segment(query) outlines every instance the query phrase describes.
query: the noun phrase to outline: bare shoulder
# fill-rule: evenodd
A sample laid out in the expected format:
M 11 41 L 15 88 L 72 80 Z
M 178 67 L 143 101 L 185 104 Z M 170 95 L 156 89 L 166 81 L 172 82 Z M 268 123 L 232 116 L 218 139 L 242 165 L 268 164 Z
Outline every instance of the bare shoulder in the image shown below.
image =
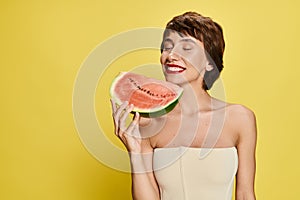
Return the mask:
M 253 111 L 245 106 L 240 104 L 234 104 L 226 102 L 219 100 L 215 100 L 216 103 L 215 104 L 218 111 L 219 110 L 226 109 L 227 116 L 232 120 L 241 122 L 242 121 L 247 122 L 255 120 L 255 115 Z
M 238 104 L 228 104 L 227 109 L 227 111 L 229 119 L 233 124 L 239 139 L 238 138 L 238 143 L 244 140 L 248 140 L 248 142 L 253 141 L 253 143 L 256 139 L 257 132 L 256 127 L 256 117 L 254 112 L 246 106 Z
M 255 115 L 253 111 L 247 107 L 243 105 L 239 104 L 228 104 L 227 106 L 227 110 L 229 114 L 233 117 L 237 117 L 242 119 L 240 120 L 246 120 L 244 119 L 252 120 L 250 119 L 254 120 L 255 119 Z

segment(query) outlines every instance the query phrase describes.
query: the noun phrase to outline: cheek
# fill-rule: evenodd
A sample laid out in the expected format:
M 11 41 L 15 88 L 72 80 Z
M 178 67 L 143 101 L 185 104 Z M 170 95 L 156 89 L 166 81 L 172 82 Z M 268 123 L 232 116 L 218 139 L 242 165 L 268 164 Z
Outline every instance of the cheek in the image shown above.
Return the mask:
M 197 69 L 201 69 L 200 70 L 205 66 L 206 60 L 206 56 L 205 58 L 204 54 L 200 54 L 195 52 L 195 53 L 190 54 L 185 56 L 185 59 L 193 66 Z
M 166 61 L 166 57 L 167 57 L 163 52 L 160 57 L 160 63 L 162 64 Z

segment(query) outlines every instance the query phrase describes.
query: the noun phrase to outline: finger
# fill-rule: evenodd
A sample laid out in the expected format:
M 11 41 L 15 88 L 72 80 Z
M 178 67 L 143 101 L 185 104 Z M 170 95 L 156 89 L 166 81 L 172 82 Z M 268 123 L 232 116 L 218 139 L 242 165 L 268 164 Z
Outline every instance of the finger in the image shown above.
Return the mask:
M 136 121 L 138 122 L 140 118 L 140 116 L 139 112 L 135 112 L 134 120 L 138 120 Z
M 115 114 L 116 110 L 117 109 L 116 104 L 113 99 L 110 99 L 111 104 L 112 108 L 112 112 L 114 113 L 112 113 L 115 129 L 115 130 L 119 129 L 117 127 L 117 125 L 114 114 Z M 117 131 L 114 132 L 117 133 Z
M 110 99 L 110 100 L 112 107 L 113 113 L 115 113 L 117 108 L 116 109 L 116 104 L 113 99 Z
M 131 103 L 131 105 L 127 106 L 124 113 L 123 114 L 121 118 L 120 116 L 120 120 L 125 121 L 131 111 L 132 111 L 134 107 Z
M 118 108 L 114 114 L 114 118 L 116 125 L 116 132 L 119 132 L 119 118 L 121 114 L 128 104 L 127 100 L 126 102 L 125 102 Z
M 115 134 L 117 135 L 119 128 L 119 126 L 117 122 L 115 114 L 117 110 L 117 106 L 114 100 L 112 99 L 110 99 L 111 104 L 113 113 L 112 113 L 114 125 L 115 127 Z
M 120 116 L 119 122 L 119 126 L 121 130 L 122 131 L 124 132 L 126 128 L 125 129 L 126 125 L 126 120 L 130 112 L 133 110 L 134 106 L 132 104 L 129 106 L 127 106 L 125 111 L 122 116 L 121 118 Z
M 128 127 L 126 131 L 126 133 L 128 133 L 135 137 L 139 138 L 141 137 L 139 133 L 138 127 L 139 121 L 140 116 L 138 112 L 136 112 L 133 120 L 129 126 Z M 130 133 L 138 133 L 134 135 Z M 137 131 L 134 131 L 135 130 Z
M 140 118 L 140 114 L 138 112 L 134 112 L 134 115 L 133 120 L 137 117 L 139 119 Z M 139 116 L 137 116 L 137 115 L 138 115 Z
M 116 119 L 119 119 L 119 117 L 123 111 L 128 105 L 128 102 L 126 101 L 122 104 L 121 105 L 116 111 L 115 116 Z
M 115 113 L 114 111 L 113 115 L 115 126 L 115 133 L 117 136 L 120 130 L 119 126 L 120 128 L 120 126 L 118 122 L 119 122 L 119 118 L 124 109 L 128 104 L 128 103 L 126 100 L 118 109 L 117 107 L 114 101 L 113 101 L 115 109 Z

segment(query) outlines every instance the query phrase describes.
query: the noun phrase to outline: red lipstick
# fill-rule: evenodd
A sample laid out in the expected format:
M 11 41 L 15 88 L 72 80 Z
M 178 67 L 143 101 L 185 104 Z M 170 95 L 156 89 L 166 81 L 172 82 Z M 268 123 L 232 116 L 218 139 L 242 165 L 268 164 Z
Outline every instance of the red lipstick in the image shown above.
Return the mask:
M 167 64 L 163 67 L 165 67 L 165 71 L 170 74 L 176 74 L 181 73 L 187 69 L 183 67 L 175 64 Z

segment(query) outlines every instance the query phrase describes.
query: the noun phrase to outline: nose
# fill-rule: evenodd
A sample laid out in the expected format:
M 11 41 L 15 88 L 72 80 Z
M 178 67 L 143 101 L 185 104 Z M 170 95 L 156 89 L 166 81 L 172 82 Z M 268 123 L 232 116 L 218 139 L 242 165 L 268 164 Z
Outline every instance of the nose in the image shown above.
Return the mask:
M 174 53 L 174 49 L 171 51 L 170 52 L 167 57 L 167 60 L 170 61 L 174 61 L 179 59 L 179 55 L 175 52 Z

